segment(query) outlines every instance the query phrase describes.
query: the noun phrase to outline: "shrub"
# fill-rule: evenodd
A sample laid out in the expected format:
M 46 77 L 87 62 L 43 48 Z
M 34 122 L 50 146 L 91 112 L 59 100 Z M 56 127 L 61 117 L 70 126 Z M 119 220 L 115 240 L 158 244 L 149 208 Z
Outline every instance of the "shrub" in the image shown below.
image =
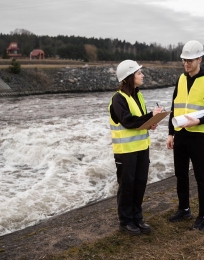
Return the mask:
M 8 57 L 7 53 L 5 48 L 2 56 L 2 59 L 9 59 L 9 55 Z
M 17 74 L 21 72 L 21 67 L 20 63 L 13 58 L 10 65 L 8 69 L 9 71 L 9 72 Z
M 9 76 L 7 76 L 5 80 L 8 84 L 11 80 Z

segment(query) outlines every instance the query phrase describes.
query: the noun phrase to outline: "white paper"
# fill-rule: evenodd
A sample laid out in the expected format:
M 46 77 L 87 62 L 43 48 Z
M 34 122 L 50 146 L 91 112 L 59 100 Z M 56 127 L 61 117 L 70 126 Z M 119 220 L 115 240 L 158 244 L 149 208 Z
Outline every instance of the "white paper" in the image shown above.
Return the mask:
M 174 126 L 174 127 L 178 127 L 183 125 L 187 123 L 188 119 L 183 115 L 175 117 L 172 118 L 172 122 Z M 194 112 L 187 114 L 184 115 L 188 115 L 190 117 L 196 118 L 200 118 L 204 116 L 204 110 L 202 110 Z

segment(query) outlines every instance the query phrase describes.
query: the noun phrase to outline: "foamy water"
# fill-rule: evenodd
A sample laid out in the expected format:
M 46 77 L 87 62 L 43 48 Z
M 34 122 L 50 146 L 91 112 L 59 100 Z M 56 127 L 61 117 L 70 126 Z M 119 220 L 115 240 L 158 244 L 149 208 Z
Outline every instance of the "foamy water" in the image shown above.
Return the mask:
M 113 93 L 109 92 L 102 93 L 49 95 L 14 98 L 2 98 L 0 104 L 0 180 L 1 184 L 0 193 L 0 236 L 34 224 L 51 216 L 56 215 L 87 204 L 116 194 L 117 186 L 115 172 L 115 167 L 112 150 L 107 106 Z M 165 141 L 168 135 L 167 123 L 168 119 L 164 119 L 155 131 L 149 131 L 152 142 L 150 150 L 150 157 L 151 161 L 149 173 L 149 184 L 173 175 L 173 165 L 172 152 L 166 149 Z M 153 90 L 141 90 L 145 97 L 148 110 L 152 109 L 156 102 L 170 110 L 173 87 Z

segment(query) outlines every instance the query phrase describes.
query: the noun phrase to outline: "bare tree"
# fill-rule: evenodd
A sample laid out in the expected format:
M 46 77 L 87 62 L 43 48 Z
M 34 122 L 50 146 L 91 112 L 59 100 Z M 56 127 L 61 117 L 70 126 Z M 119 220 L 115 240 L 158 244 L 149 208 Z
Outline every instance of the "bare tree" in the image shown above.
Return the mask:
M 15 29 L 15 30 L 10 32 L 11 35 L 17 34 L 20 35 L 32 35 L 33 33 L 25 29 L 20 29 L 19 28 Z

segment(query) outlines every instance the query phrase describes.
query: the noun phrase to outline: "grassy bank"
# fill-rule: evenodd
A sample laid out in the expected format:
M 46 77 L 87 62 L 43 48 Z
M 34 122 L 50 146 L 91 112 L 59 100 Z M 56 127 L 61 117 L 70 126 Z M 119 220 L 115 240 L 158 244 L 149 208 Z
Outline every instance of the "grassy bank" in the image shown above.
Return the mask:
M 171 223 L 166 220 L 173 213 L 173 209 L 163 214 L 159 214 L 149 219 L 148 223 L 152 226 L 152 234 L 133 237 L 121 232 L 117 231 L 111 235 L 102 239 L 99 239 L 91 243 L 85 243 L 78 247 L 73 247 L 59 255 L 51 255 L 44 258 L 47 260 L 66 260 L 70 259 L 77 260 L 100 260 L 104 259 L 109 260 L 118 260 L 141 259 L 145 260 L 154 259 L 160 260 L 165 259 L 171 260 L 176 259 L 188 259 L 195 260 L 204 259 L 203 253 L 204 247 L 204 232 L 190 229 L 195 219 L 183 221 L 179 223 Z M 192 210 L 195 214 L 197 213 L 198 203 L 197 199 L 191 200 Z

